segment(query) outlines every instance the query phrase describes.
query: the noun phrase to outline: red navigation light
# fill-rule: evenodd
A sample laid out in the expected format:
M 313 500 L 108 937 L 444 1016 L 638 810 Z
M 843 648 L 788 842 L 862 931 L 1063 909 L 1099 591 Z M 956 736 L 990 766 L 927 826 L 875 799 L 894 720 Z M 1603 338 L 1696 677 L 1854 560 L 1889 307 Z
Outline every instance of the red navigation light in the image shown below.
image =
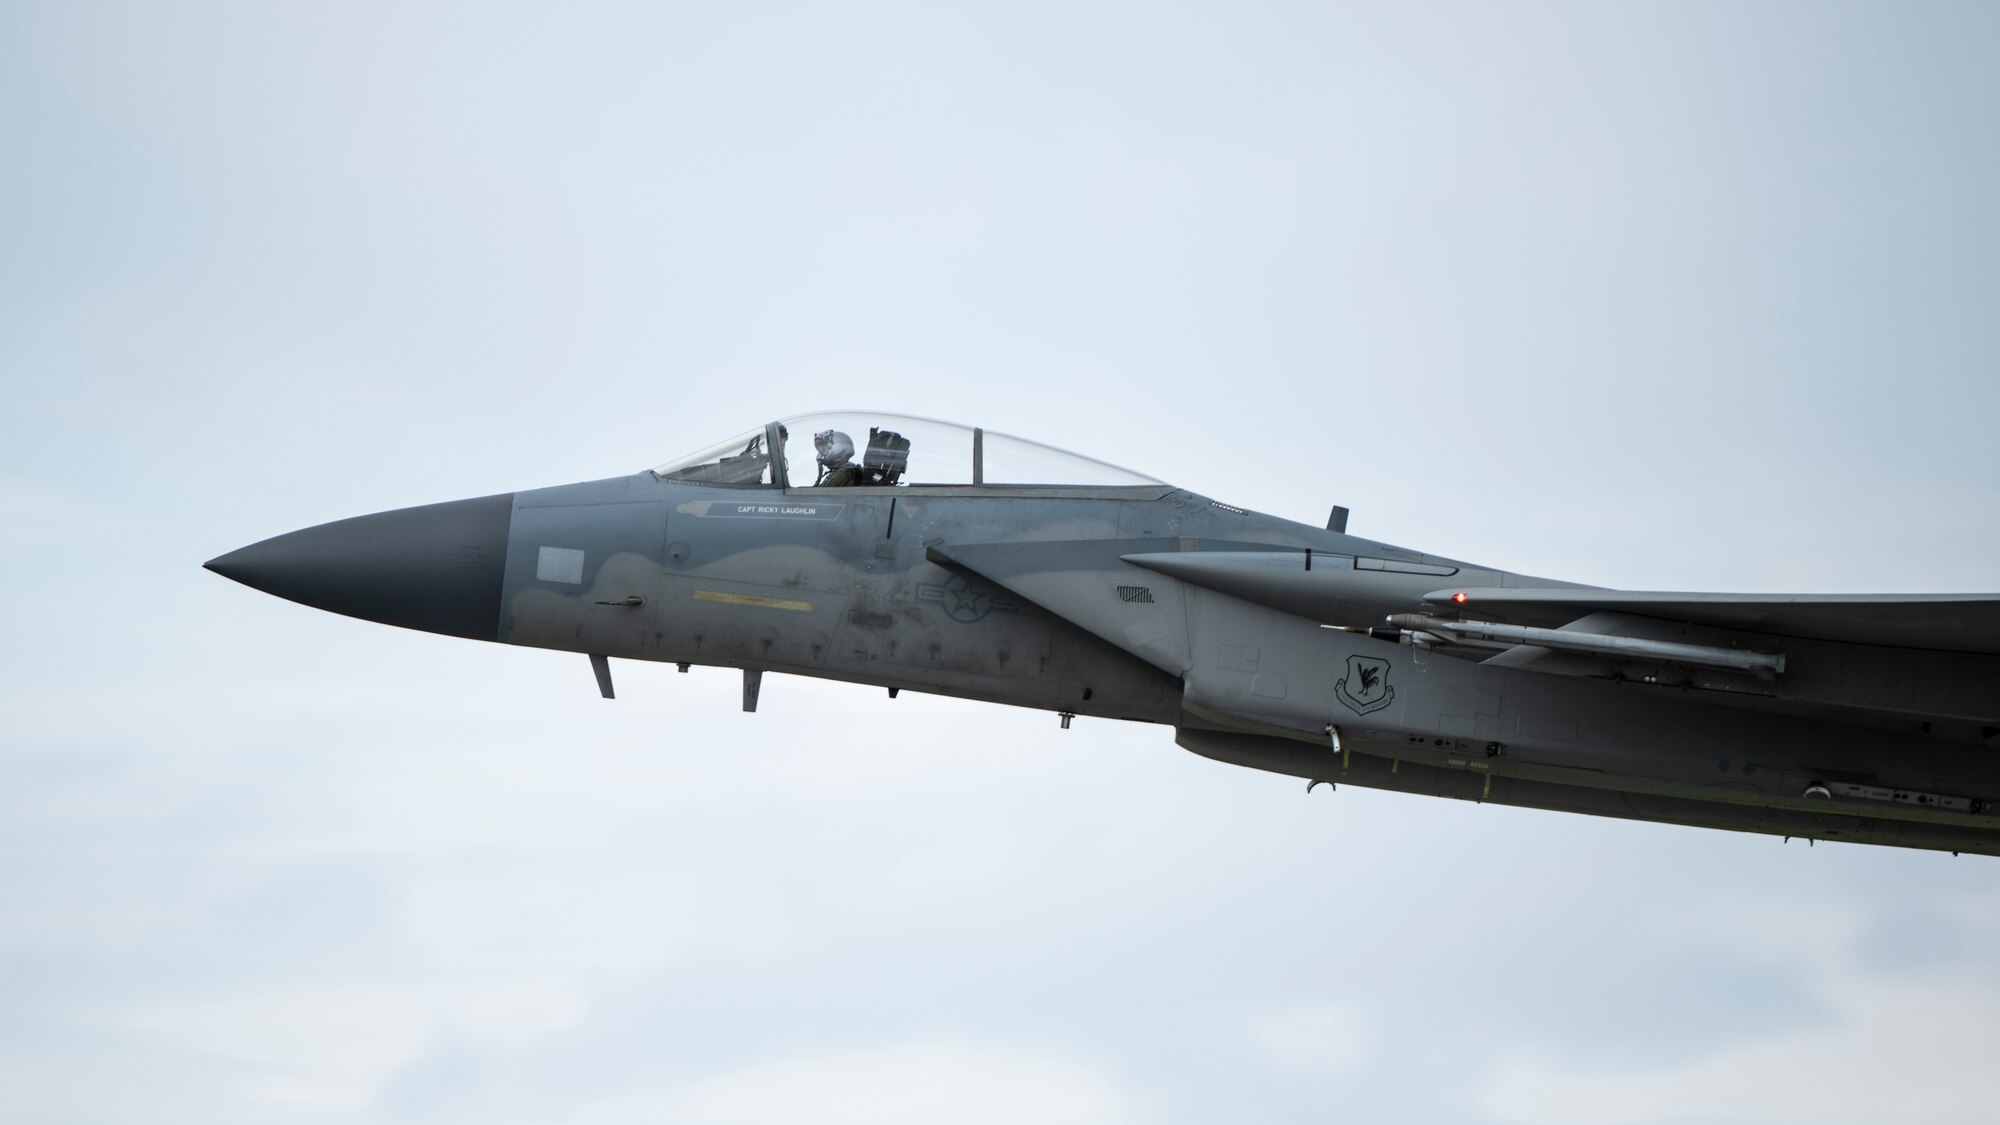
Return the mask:
M 1462 591 L 1452 594 L 1450 600 L 1458 604 L 1464 604 L 1468 599 L 1468 594 Z

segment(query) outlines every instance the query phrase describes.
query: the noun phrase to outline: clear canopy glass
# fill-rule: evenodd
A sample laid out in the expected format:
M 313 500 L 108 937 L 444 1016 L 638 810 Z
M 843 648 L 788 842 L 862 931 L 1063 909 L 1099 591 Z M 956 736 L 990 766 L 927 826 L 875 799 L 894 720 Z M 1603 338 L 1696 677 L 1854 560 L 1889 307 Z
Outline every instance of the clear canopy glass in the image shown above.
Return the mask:
M 1155 478 L 1026 439 L 942 421 L 879 412 L 841 411 L 797 415 L 740 435 L 655 468 L 660 478 L 747 487 L 879 487 L 908 485 L 1126 487 L 1164 484 Z
M 657 467 L 654 471 L 658 477 L 717 484 L 751 486 L 773 484 L 772 461 L 765 447 L 767 437 L 766 428 L 760 427 Z

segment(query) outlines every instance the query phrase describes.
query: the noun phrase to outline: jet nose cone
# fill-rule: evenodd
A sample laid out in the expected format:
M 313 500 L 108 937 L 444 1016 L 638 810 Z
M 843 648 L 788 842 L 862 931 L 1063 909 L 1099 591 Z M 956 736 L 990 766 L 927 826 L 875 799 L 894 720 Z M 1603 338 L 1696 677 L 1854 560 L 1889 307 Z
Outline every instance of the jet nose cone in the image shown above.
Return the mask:
M 208 560 L 205 568 L 253 588 L 315 608 L 392 625 L 476 639 L 497 640 L 501 593 L 513 502 L 512 493 L 364 515 L 278 536 Z

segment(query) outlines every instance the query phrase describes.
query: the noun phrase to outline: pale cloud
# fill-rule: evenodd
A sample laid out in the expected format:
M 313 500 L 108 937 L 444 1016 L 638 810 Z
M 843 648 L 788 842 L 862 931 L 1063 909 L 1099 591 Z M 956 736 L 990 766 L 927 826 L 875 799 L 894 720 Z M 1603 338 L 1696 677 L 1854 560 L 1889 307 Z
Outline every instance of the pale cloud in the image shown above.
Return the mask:
M 1982 952 L 2000 946 L 2000 911 L 1943 894 L 1923 917 L 1957 933 L 1944 936 L 1962 954 L 1899 970 L 1876 966 L 1868 954 L 1870 915 L 1898 907 L 1862 900 L 1845 901 L 1793 892 L 1760 901 L 1743 899 L 1691 904 L 1683 937 L 1765 965 L 1768 972 L 1803 990 L 1820 1013 L 1720 1047 L 1677 1053 L 1653 1065 L 1593 1066 L 1555 1056 L 1545 1048 L 1508 1047 L 1500 1052 L 1477 1104 L 1496 1119 L 1510 1121 L 1631 1123 L 1690 1120 L 1713 1121 L 1917 1122 L 1941 1125 L 1991 1120 L 1984 1098 L 2000 978 Z
M 778 1062 L 732 1071 L 700 1082 L 661 1105 L 664 1120 L 704 1125 L 787 1125 L 808 1120 L 834 1125 L 928 1125 L 948 1121 L 970 1125 L 1010 1125 L 1030 1121 L 1048 1125 L 1111 1125 L 1134 1118 L 1135 1106 L 1121 1090 L 1083 1063 L 991 1048 L 934 1042 L 830 1054 L 822 1057 Z
M 252 990 L 224 985 L 208 995 L 152 998 L 107 1007 L 102 1013 L 79 1012 L 80 1024 L 100 1034 L 121 1036 L 128 1052 L 194 1059 L 220 1077 L 227 1095 L 215 1109 L 229 1119 L 262 1120 L 361 1115 L 377 1104 L 388 1082 L 444 1043 L 492 1051 L 516 1051 L 574 1028 L 586 1013 L 587 996 L 568 979 L 516 972 L 468 972 L 462 968 L 427 975 L 420 983 L 352 982 L 293 983 Z M 24 1091 L 34 1084 L 23 1076 L 16 1085 Z
M 670 963 L 692 939 L 696 920 L 706 916 L 705 904 L 668 876 L 607 863 L 595 868 L 512 854 L 480 864 L 406 887 L 400 914 L 404 937 L 429 962 L 459 966 L 532 967 L 541 971 L 564 970 L 586 981 L 603 981 Z
M 1309 1070 L 1322 1075 L 1349 1072 L 1365 1067 L 1374 1054 L 1370 1028 L 1360 1012 L 1349 1005 L 1318 1004 L 1269 1013 L 1253 1023 L 1252 1039 L 1284 1066 Z
M 1816 992 L 1832 1013 L 1823 1023 L 1744 1044 L 1685 1066 L 1656 1071 L 1591 1072 L 1557 1059 L 1506 1052 L 1478 1103 L 1485 1112 L 1502 1121 L 1616 1125 L 1661 1121 L 1750 1122 L 1794 1121 L 1872 1123 L 1888 1121 L 1952 1125 L 1991 1121 L 1990 1070 L 1994 1010 L 2000 1007 L 2000 987 L 1959 979 L 1874 981 L 1850 977 L 1826 982 Z
M 284 985 L 267 991 L 139 1002 L 102 1020 L 104 1028 L 137 1036 L 137 1048 L 191 1054 L 237 1075 L 232 1109 L 255 1115 L 260 1109 L 275 1116 L 362 1108 L 372 1099 L 379 1084 L 397 1068 L 416 1058 L 440 1030 L 440 1000 L 430 991 L 383 986 L 322 985 Z
M 28 476 L 0 476 L 0 563 L 19 563 L 40 558 L 46 565 L 83 551 L 101 549 L 119 542 L 130 531 L 129 513 L 89 491 Z M 33 574 L 23 567 L 24 578 Z M 41 571 L 46 581 L 48 571 Z

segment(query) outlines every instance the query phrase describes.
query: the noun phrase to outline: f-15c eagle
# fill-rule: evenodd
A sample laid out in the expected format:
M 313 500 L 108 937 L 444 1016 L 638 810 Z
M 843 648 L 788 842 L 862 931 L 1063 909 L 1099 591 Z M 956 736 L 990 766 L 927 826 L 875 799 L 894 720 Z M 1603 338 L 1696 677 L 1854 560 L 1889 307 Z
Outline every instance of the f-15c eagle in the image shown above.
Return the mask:
M 2000 595 L 1717 594 L 1610 590 L 1526 576 L 1347 535 L 1341 508 L 1323 529 L 1245 510 L 1130 471 L 992 431 L 890 414 L 848 412 L 792 416 L 636 475 L 364 515 L 278 536 L 211 560 L 206 567 L 244 584 L 313 607 L 412 629 L 587 654 L 608 698 L 611 657 L 741 668 L 745 709 L 755 710 L 763 672 L 783 672 L 1041 709 L 1173 726 L 1180 746 L 1221 761 L 1309 779 L 1521 806 L 1830 840 L 2000 855 Z

